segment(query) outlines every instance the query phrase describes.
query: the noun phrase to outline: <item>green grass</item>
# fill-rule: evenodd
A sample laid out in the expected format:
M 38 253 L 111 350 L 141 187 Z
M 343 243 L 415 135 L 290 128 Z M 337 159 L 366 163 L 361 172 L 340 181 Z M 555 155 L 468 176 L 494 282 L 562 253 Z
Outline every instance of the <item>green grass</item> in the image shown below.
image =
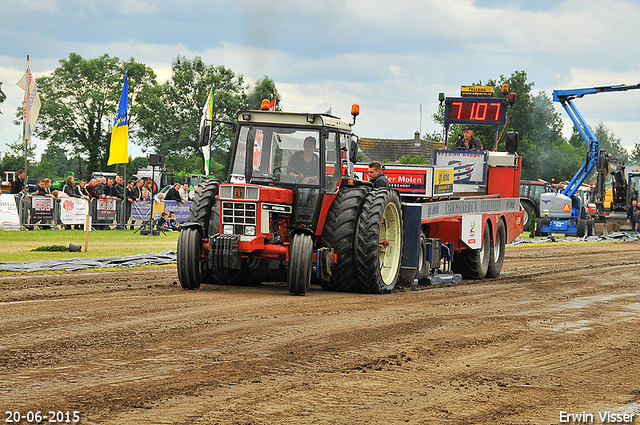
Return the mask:
M 0 252 L 0 262 L 18 262 L 73 258 L 79 257 L 83 258 L 125 256 L 141 253 L 159 252 L 168 249 L 176 249 L 179 232 L 167 232 L 165 236 L 162 232 L 159 236 L 141 235 L 130 230 L 91 231 L 88 235 L 87 253 L 85 251 L 85 230 L 34 230 L 32 231 L 0 231 L 0 243 L 3 248 Z M 41 251 L 31 251 L 41 246 L 63 245 L 68 247 L 70 243 L 83 246 L 81 252 Z

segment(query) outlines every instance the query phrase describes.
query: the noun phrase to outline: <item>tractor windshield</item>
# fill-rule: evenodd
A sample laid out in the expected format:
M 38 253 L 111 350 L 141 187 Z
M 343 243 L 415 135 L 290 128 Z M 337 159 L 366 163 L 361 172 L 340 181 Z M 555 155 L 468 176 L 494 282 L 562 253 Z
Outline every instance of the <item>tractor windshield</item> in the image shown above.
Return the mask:
M 319 154 L 319 131 L 312 129 L 300 129 L 281 127 L 259 126 L 241 126 L 239 134 L 235 156 L 232 160 L 231 181 L 245 181 L 246 162 L 248 157 L 252 157 L 251 182 L 272 181 L 317 185 L 320 167 Z M 249 155 L 248 149 L 252 149 L 253 154 Z

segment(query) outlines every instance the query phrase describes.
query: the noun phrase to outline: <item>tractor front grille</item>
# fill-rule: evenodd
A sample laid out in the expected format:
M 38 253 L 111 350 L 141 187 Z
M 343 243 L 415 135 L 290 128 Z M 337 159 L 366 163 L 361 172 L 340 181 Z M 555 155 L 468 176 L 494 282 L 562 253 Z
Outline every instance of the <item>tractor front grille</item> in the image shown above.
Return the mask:
M 253 235 L 256 235 L 257 211 L 257 203 L 241 202 L 223 201 L 221 213 L 222 221 L 222 226 L 229 225 L 233 225 L 234 230 L 233 234 L 242 235 L 249 234 L 246 230 L 253 228 Z

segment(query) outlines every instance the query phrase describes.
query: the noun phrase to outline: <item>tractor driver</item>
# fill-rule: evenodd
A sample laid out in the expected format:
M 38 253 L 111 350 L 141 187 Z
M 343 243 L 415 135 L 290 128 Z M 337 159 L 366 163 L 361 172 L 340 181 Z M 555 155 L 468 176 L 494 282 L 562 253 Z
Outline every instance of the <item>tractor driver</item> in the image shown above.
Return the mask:
M 483 145 L 479 138 L 473 136 L 473 132 L 470 126 L 465 126 L 463 130 L 463 137 L 459 136 L 455 143 L 454 150 L 483 150 Z
M 287 167 L 290 175 L 293 175 L 298 177 L 300 183 L 317 183 L 318 179 L 317 177 L 319 168 L 319 158 L 314 152 L 316 145 L 316 138 L 309 136 L 304 139 L 303 146 L 304 151 L 299 151 L 294 153 L 289 160 Z

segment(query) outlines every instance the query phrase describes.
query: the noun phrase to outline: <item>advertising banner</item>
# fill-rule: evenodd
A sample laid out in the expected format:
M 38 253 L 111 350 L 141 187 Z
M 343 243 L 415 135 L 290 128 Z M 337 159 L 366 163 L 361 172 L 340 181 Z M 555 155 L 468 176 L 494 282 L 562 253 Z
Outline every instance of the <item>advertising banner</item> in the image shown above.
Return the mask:
M 16 201 L 15 196 L 11 194 L 0 194 L 0 230 L 20 230 L 20 221 Z
M 61 223 L 66 225 L 77 224 L 84 225 L 86 217 L 89 213 L 89 203 L 86 199 L 67 197 L 61 198 L 60 207 L 60 219 Z
M 189 212 L 192 202 L 188 201 L 184 203 L 175 201 L 164 201 L 164 211 L 169 212 L 175 212 L 177 222 L 184 222 L 188 221 Z
M 391 164 L 383 164 L 383 172 L 387 178 L 390 187 L 398 190 L 401 195 L 406 196 L 424 197 L 441 196 L 449 195 L 453 193 L 453 169 L 450 167 L 436 167 L 431 165 Z M 368 165 L 364 164 L 355 164 L 354 171 L 359 180 L 369 181 L 368 170 Z
M 454 168 L 454 184 L 471 184 L 482 185 L 486 184 L 486 178 L 485 167 L 487 155 L 485 151 L 444 150 L 443 150 L 435 151 L 434 158 L 434 165 L 439 166 L 449 166 Z
M 151 219 L 151 204 L 145 201 L 136 201 L 132 203 L 131 213 L 131 217 L 130 217 L 132 221 L 146 221 Z
M 54 206 L 55 199 L 50 197 L 42 196 L 32 196 L 31 199 L 31 215 L 32 219 L 37 220 L 53 220 L 53 216 Z
M 107 198 L 105 199 L 97 199 L 97 211 L 96 220 L 103 222 L 113 222 L 116 217 L 116 198 Z

